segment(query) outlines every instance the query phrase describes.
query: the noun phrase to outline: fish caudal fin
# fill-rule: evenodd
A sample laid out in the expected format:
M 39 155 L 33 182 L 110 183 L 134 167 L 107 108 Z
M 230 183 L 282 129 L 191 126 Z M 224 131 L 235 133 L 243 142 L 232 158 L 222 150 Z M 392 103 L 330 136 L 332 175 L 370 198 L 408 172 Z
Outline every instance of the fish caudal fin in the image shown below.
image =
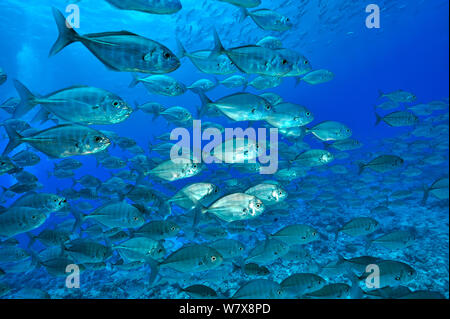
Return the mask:
M 422 200 L 422 205 L 425 205 L 429 196 L 429 192 L 430 190 L 429 188 L 425 186 L 424 189 L 424 194 Z
M 146 263 L 150 266 L 151 272 L 149 279 L 149 283 L 150 287 L 153 286 L 154 283 L 159 273 L 160 268 L 160 264 L 156 261 L 150 258 L 148 258 L 147 260 L 146 258 Z
M 67 26 L 66 19 L 62 13 L 57 9 L 53 7 L 52 9 L 54 18 L 58 28 L 59 34 L 57 39 L 50 51 L 49 54 L 50 57 L 55 55 L 67 46 L 74 42 L 79 41 L 80 37 L 74 29 Z
M 200 221 L 201 215 L 205 214 L 207 212 L 207 208 L 202 205 L 202 203 L 198 202 L 197 202 L 195 207 L 193 209 L 194 218 L 193 223 L 193 231 L 196 232 L 196 228 L 198 225 Z
M 72 232 L 75 233 L 81 233 L 81 226 L 84 221 L 86 217 L 82 212 L 75 207 L 71 207 L 71 211 L 74 218 L 75 218 L 75 222 L 73 226 Z
M 376 119 L 375 126 L 377 126 L 383 119 L 383 117 L 379 115 L 379 114 L 375 112 Z
M 378 98 L 382 98 L 386 95 L 382 92 L 384 91 L 378 90 L 379 95 Z
M 362 299 L 363 295 L 364 295 L 364 291 L 360 288 L 359 283 L 360 279 L 352 272 L 350 268 L 346 268 L 346 276 L 351 282 L 351 286 L 350 295 L 352 299 Z
M 31 123 L 38 123 L 42 125 L 50 119 L 51 113 L 46 110 L 47 109 L 42 108 L 34 117 L 31 121 Z
M 296 87 L 301 83 L 302 79 L 301 77 L 295 77 L 295 87 Z
M 187 52 L 185 48 L 177 36 L 176 38 L 177 48 L 178 50 L 177 55 L 179 59 L 186 57 Z
M 129 88 L 133 88 L 138 84 L 140 80 L 137 74 L 133 73 L 132 76 L 132 80 L 130 84 L 129 83 Z
M 359 170 L 358 171 L 358 175 L 361 175 L 364 170 L 366 165 L 363 163 L 358 163 Z
M 198 95 L 201 101 L 201 106 L 198 112 L 199 117 L 200 116 L 203 116 L 207 111 L 209 106 L 212 102 L 206 95 L 203 91 L 199 90 L 201 91 L 193 91 L 194 93 Z
M 23 143 L 23 137 L 18 133 L 11 127 L 7 125 L 4 125 L 7 134 L 9 138 L 9 141 L 2 155 L 3 156 L 7 155 L 13 151 L 18 146 Z
M 241 8 L 240 11 L 241 11 L 241 15 L 239 19 L 239 21 L 240 23 L 244 21 L 249 15 L 249 11 L 245 8 Z
M 25 234 L 29 241 L 27 245 L 27 249 L 31 249 L 30 248 L 34 243 L 36 239 L 33 235 L 32 233 L 28 232 L 26 233 Z
M 339 229 L 335 231 L 335 242 L 337 242 L 339 237 L 340 229 Z
M 14 112 L 13 117 L 15 118 L 19 118 L 23 116 L 29 112 L 34 106 L 38 104 L 34 95 L 18 80 L 14 80 L 14 85 L 20 97 L 20 102 L 17 106 Z

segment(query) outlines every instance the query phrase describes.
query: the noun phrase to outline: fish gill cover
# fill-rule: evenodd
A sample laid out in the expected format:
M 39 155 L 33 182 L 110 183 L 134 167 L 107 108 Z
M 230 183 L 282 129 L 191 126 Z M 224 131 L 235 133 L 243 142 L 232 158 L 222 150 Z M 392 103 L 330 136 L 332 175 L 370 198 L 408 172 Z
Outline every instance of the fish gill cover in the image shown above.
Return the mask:
M 0 298 L 248 298 L 448 298 L 449 193 L 448 1 L 394 0 L 361 1 L 329 0 L 179 0 L 149 1 L 129 0 L 29 1 L 5 0 L 0 2 L 0 104 L 2 153 L 0 163 Z

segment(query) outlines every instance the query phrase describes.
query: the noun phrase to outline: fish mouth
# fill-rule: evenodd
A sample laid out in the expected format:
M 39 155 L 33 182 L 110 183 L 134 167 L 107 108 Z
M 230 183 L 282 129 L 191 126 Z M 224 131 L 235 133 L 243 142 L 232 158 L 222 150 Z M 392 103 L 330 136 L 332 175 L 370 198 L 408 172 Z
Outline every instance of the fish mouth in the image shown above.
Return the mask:
M 124 114 L 125 116 L 129 116 L 134 112 L 133 107 L 132 109 L 129 105 L 125 105 L 124 110 Z
M 176 64 L 175 62 L 171 71 L 175 71 L 176 70 L 181 66 L 181 62 L 177 56 L 177 59 Z

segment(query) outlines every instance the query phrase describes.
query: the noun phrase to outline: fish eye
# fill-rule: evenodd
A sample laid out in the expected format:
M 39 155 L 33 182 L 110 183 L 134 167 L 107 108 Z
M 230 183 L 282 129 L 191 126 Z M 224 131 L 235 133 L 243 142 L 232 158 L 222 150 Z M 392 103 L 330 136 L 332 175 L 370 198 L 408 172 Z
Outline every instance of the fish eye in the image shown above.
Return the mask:
M 399 276 L 395 277 L 396 282 L 397 281 L 400 281 L 401 277 L 400 279 L 400 276 Z
M 277 291 L 278 295 L 281 295 L 283 293 L 281 292 L 283 291 L 279 290 Z
M 6 163 L 5 162 L 1 162 L 1 164 L 3 167 Z
M 171 228 L 172 231 L 175 231 L 175 227 L 173 225 Z
M 32 219 L 36 219 L 37 217 L 34 215 L 31 216 Z
M 255 205 L 257 206 L 255 207 L 260 208 L 261 206 L 261 204 L 259 203 Z
M 103 139 L 101 137 L 97 136 L 95 139 L 96 142 L 99 142 Z
M 197 164 L 193 164 L 193 167 L 194 169 L 197 168 Z
M 309 116 L 312 114 L 309 112 L 307 112 L 306 115 Z
M 315 231 L 311 233 L 313 234 L 311 235 L 316 236 L 317 233 Z
M 350 129 L 346 129 L 347 132 L 350 132 Z
M 165 52 L 167 53 L 163 53 L 165 54 L 163 55 L 165 59 L 169 59 L 171 56 L 172 55 L 168 52 Z
M 133 219 L 134 221 L 138 221 L 140 219 L 136 216 L 134 216 Z
M 269 106 L 268 104 L 266 107 L 267 110 L 270 110 L 271 108 L 270 104 Z
M 243 248 L 244 247 L 239 247 L 239 251 L 240 249 L 242 252 Z
M 285 65 L 289 62 L 285 59 L 283 59 L 282 62 L 283 65 Z
M 306 60 L 304 62 L 305 65 L 309 64 L 309 62 L 310 61 Z
M 218 259 L 217 258 L 216 256 L 212 256 L 211 259 L 212 262 L 214 262 Z

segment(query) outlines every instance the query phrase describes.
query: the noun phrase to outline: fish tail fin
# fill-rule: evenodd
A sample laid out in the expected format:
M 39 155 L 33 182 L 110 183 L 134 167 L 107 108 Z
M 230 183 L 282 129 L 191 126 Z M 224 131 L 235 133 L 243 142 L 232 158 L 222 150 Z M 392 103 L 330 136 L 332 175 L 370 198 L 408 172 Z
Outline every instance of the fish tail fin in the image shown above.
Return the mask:
M 383 119 L 382 116 L 381 116 L 377 113 L 375 112 L 376 119 L 375 126 L 377 126 L 382 120 Z
M 109 237 L 104 233 L 101 235 L 103 235 L 103 239 L 105 243 L 106 246 L 111 248 L 111 250 L 117 249 L 116 248 Z
M 149 283 L 150 287 L 152 286 L 156 279 L 159 273 L 160 268 L 160 264 L 156 261 L 154 259 L 148 258 L 147 260 L 146 258 L 146 263 L 150 266 L 151 272 L 149 279 Z
M 207 210 L 200 202 L 197 202 L 197 203 L 194 209 L 193 210 L 194 214 L 193 227 L 194 231 L 198 225 L 200 221 L 201 215 L 205 214 Z
M 72 183 L 71 188 L 75 187 L 78 183 L 78 181 L 74 178 L 72 178 Z
M 358 163 L 359 170 L 358 171 L 358 175 L 361 175 L 364 170 L 366 166 L 364 163 Z
M 25 233 L 29 240 L 28 244 L 27 245 L 27 249 L 31 249 L 32 246 L 36 240 L 36 238 L 32 233 L 28 232 L 26 233 Z
M 17 106 L 14 112 L 13 117 L 15 118 L 19 118 L 21 117 L 30 111 L 37 103 L 35 100 L 36 99 L 34 95 L 18 80 L 14 80 L 14 85 L 20 97 L 20 102 Z
M 295 77 L 295 87 L 296 87 L 301 83 L 302 79 L 301 77 Z
M 215 85 L 215 87 L 219 86 L 221 83 L 221 81 L 215 76 L 213 76 L 214 81 Z
M 37 269 L 42 265 L 42 261 L 36 252 L 31 249 L 28 247 L 24 250 L 30 255 L 31 259 L 31 264 Z
M 364 293 L 362 289 L 359 286 L 359 282 L 360 278 L 354 273 L 352 272 L 350 268 L 347 268 L 346 271 L 346 275 L 345 275 L 351 282 L 351 286 L 350 295 L 352 299 L 362 299 Z
M 422 200 L 422 205 L 425 205 L 429 196 L 429 193 L 430 189 L 428 187 L 424 186 L 424 194 Z
M 18 133 L 11 127 L 7 125 L 4 126 L 9 139 L 9 141 L 2 155 L 3 156 L 4 156 L 8 154 L 21 144 L 23 143 L 23 137 Z
M 240 265 L 239 265 L 234 262 L 232 262 L 232 272 L 234 273 L 238 271 L 242 271 L 240 270 L 242 269 Z
M 159 110 L 155 110 L 153 113 L 152 121 L 155 121 L 160 116 L 160 112 Z
M 184 291 L 184 290 L 182 286 L 178 283 L 175 283 L 173 286 L 174 289 L 179 293 L 185 292 Z
M 138 171 L 138 176 L 135 182 L 136 187 L 138 185 L 145 184 L 146 182 L 145 183 L 145 178 L 146 178 L 144 173 L 142 171 Z
M 177 55 L 179 59 L 186 57 L 187 52 L 184 46 L 178 37 L 176 37 L 177 48 L 178 50 Z
M 75 218 L 75 222 L 72 230 L 73 234 L 75 232 L 80 233 L 81 231 L 81 226 L 86 216 L 79 210 L 75 207 L 71 207 L 71 211 L 74 218 Z
M 140 104 L 136 101 L 134 101 L 134 109 L 133 107 L 135 113 L 136 112 L 140 109 L 139 108 Z
M 49 53 L 49 57 L 54 56 L 62 50 L 67 46 L 77 41 L 79 41 L 80 37 L 76 31 L 72 28 L 69 28 L 66 23 L 66 19 L 62 13 L 57 9 L 53 7 L 52 9 L 54 18 L 58 28 L 59 34 L 57 39 Z
M 241 8 L 240 11 L 241 11 L 241 15 L 239 19 L 239 21 L 240 23 L 244 21 L 249 15 L 249 11 L 245 8 Z
M 337 242 L 339 237 L 340 229 L 337 229 L 335 232 L 335 242 Z
M 226 51 L 221 41 L 216 29 L 214 27 L 213 31 L 214 39 L 215 46 L 210 55 L 210 58 L 218 57 L 219 56 L 225 53 L 226 53 Z
M 60 244 L 60 248 L 61 252 L 60 253 L 60 257 L 63 257 L 66 251 L 66 247 L 64 243 L 62 241 Z
M 379 94 L 378 98 L 383 98 L 385 95 L 382 90 L 378 90 L 378 94 Z
M 337 260 L 336 265 L 340 265 L 345 263 L 347 260 L 340 254 L 338 254 L 338 262 Z
M 212 102 L 206 95 L 203 91 L 199 91 L 197 92 L 193 92 L 196 93 L 198 95 L 201 101 L 201 106 L 198 113 L 199 113 L 199 116 L 203 116 L 206 112 L 208 108 L 208 105 L 212 103 Z
M 366 237 L 364 240 L 365 242 L 364 248 L 366 252 L 369 248 L 370 248 L 373 242 L 373 241 Z
M 0 186 L 2 190 L 2 192 L 0 196 L 0 202 L 3 202 L 5 194 L 8 190 L 9 189 L 3 186 Z M 0 242 L 1 244 L 1 239 Z
M 129 83 L 129 88 L 134 88 L 139 82 L 139 78 L 137 74 L 135 73 L 133 73 L 132 76 L 132 80 L 130 84 Z
M 232 262 L 233 270 L 233 271 L 237 270 L 238 271 L 244 271 L 245 265 L 245 259 L 241 256 L 236 259 L 236 260 Z
M 262 232 L 265 237 L 265 239 L 270 239 L 272 235 L 271 234 L 270 232 L 265 229 L 262 229 Z

